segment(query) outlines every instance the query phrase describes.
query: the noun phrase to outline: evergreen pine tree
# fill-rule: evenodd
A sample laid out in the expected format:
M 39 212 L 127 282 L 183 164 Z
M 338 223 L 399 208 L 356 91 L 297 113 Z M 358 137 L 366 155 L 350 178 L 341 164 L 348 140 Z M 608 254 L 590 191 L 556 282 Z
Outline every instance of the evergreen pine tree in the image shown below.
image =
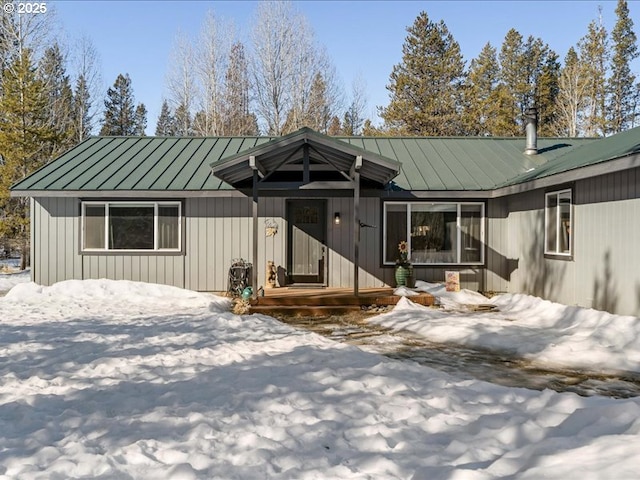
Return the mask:
M 331 116 L 326 96 L 326 84 L 321 73 L 318 72 L 314 77 L 311 88 L 306 111 L 304 116 L 303 125 L 323 133 L 327 132 Z
M 434 24 L 424 11 L 407 30 L 408 34 L 403 45 L 403 55 L 402 62 L 394 66 L 387 89 L 390 93 L 390 102 L 388 106 L 381 109 L 380 114 L 389 129 L 405 134 L 414 135 L 455 135 L 462 131 L 459 112 L 462 103 L 461 94 L 464 77 L 464 63 L 459 44 L 455 40 L 443 21 Z
M 92 106 L 91 101 L 90 94 L 87 83 L 84 76 L 80 75 L 77 80 L 72 102 L 73 114 L 72 112 L 73 122 L 73 139 L 75 143 L 79 143 L 90 135 L 93 127 L 92 122 L 92 118 L 90 111 Z
M 381 136 L 386 135 L 389 133 L 383 129 L 377 127 L 373 125 L 372 121 L 370 119 L 366 119 L 364 122 L 362 134 L 364 136 Z
M 0 237 L 12 238 L 16 243 L 16 247 L 22 252 L 21 269 L 26 268 L 29 249 L 29 229 L 28 198 L 10 198 L 9 193 L 10 186 L 46 163 L 46 152 L 51 151 L 51 145 L 55 140 L 56 136 L 48 118 L 48 104 L 47 91 L 42 80 L 37 77 L 30 50 L 25 48 L 9 65 L 3 72 L 2 81 L 2 94 L 0 98 L 0 170 Z
M 230 51 L 228 68 L 225 75 L 225 89 L 223 97 L 223 129 L 225 135 L 257 135 L 257 122 L 255 116 L 250 113 L 249 106 L 249 93 L 250 87 L 249 80 L 248 65 L 243 44 L 238 42 L 232 46 Z
M 510 125 L 507 134 L 514 135 L 521 135 L 523 131 L 523 115 L 529 107 L 536 106 L 538 110 L 539 126 L 542 135 L 546 134 L 551 130 L 555 116 L 555 102 L 558 91 L 559 64 L 557 60 L 557 55 L 540 39 L 529 36 L 525 42 L 522 37 L 515 29 L 511 29 L 505 37 L 499 56 L 502 82 L 511 101 L 505 102 L 505 109 L 500 110 L 500 122 L 505 125 Z
M 342 135 L 342 130 L 339 118 L 337 116 L 333 116 L 329 124 L 329 126 L 327 134 L 331 136 L 337 136 Z
M 38 71 L 46 92 L 47 102 L 47 115 L 55 133 L 55 140 L 50 145 L 50 151 L 45 153 L 52 158 L 76 144 L 73 137 L 74 124 L 73 113 L 73 92 L 64 65 L 64 57 L 58 44 L 54 45 L 46 49 L 40 64 Z
M 497 120 L 502 124 L 509 127 L 505 130 L 505 135 L 515 136 L 521 134 L 521 123 L 519 121 L 525 109 L 525 95 L 529 88 L 525 80 L 526 76 L 523 59 L 524 45 L 522 35 L 514 29 L 510 29 L 507 33 L 503 42 L 500 52 L 499 57 L 501 76 L 501 83 L 504 87 L 503 95 L 505 95 L 506 104 L 499 111 L 499 116 Z
M 345 112 L 342 123 L 341 134 L 347 136 L 351 136 L 355 135 L 355 127 L 353 118 L 350 109 L 347 109 Z
M 109 135 L 128 136 L 135 135 L 135 101 L 131 84 L 131 80 L 128 74 L 123 75 L 119 74 L 114 83 L 113 87 L 109 88 L 107 92 L 107 98 L 105 101 L 105 108 L 103 124 L 100 133 L 102 135 Z
M 634 122 L 635 88 L 635 75 L 631 72 L 630 65 L 632 61 L 638 57 L 637 37 L 633 30 L 633 21 L 630 17 L 627 0 L 618 0 L 616 11 L 617 20 L 611 35 L 613 54 L 611 60 L 611 74 L 608 84 L 609 99 L 608 104 L 609 120 L 608 124 L 610 133 L 618 133 L 628 128 Z
M 606 123 L 606 72 L 609 59 L 608 46 L 608 35 L 600 16 L 598 21 L 592 21 L 588 27 L 588 33 L 578 42 L 579 60 L 586 72 L 587 88 L 586 92 L 583 133 L 586 137 L 604 136 L 607 130 Z
M 477 59 L 471 61 L 464 90 L 465 96 L 463 119 L 464 130 L 465 134 L 483 136 L 500 134 L 498 124 L 499 91 L 498 86 L 500 70 L 497 58 L 497 50 L 488 42 L 481 51 Z
M 159 117 L 157 123 L 155 133 L 156 136 L 171 136 L 175 135 L 176 131 L 175 120 L 172 114 L 169 106 L 167 101 L 163 100 Z
M 188 107 L 184 104 L 180 104 L 175 111 L 174 117 L 175 121 L 175 135 L 182 136 L 194 136 L 193 123 L 199 124 L 206 124 L 205 119 L 206 113 L 202 111 L 197 113 L 193 122 L 190 115 Z
M 133 135 L 138 136 L 143 136 L 147 133 L 145 132 L 147 125 L 147 110 L 144 104 L 140 103 L 136 108 L 134 118 L 134 131 Z
M 364 120 L 361 116 L 361 109 L 357 99 L 354 99 L 350 104 L 346 111 L 345 111 L 342 130 L 344 135 L 348 135 L 351 136 L 356 135 L 360 135 L 362 131 Z
M 559 85 L 560 63 L 559 65 L 557 54 L 546 46 L 537 51 L 540 53 L 540 62 L 536 72 L 530 81 L 535 85 L 533 104 L 537 107 L 538 113 L 539 131 L 539 135 L 544 136 L 552 136 L 557 117 L 556 103 L 559 92 Z

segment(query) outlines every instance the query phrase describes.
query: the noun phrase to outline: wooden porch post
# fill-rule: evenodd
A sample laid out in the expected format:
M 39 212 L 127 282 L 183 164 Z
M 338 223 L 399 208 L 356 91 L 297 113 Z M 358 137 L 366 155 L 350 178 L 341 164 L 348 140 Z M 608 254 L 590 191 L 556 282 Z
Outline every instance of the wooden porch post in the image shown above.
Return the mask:
M 252 199 L 253 234 L 252 251 L 252 276 L 253 298 L 257 298 L 258 284 L 257 286 L 258 278 L 258 200 L 258 169 L 254 167 L 253 172 Z M 253 163 L 255 166 L 255 157 L 253 157 Z
M 354 252 L 354 296 L 359 297 L 359 257 L 360 235 L 361 226 L 360 225 L 359 211 L 360 191 L 360 174 L 359 170 L 362 165 L 362 156 L 357 156 L 355 160 L 353 171 L 354 189 L 354 210 L 353 214 Z

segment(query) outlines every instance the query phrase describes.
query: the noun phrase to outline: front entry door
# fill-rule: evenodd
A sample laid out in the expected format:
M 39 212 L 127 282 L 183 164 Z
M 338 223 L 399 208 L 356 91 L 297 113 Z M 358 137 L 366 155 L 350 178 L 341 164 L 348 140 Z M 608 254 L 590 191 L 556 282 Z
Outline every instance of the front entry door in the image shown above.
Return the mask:
M 326 202 L 322 200 L 288 200 L 287 205 L 288 231 L 288 250 L 287 254 L 289 283 L 298 284 L 325 284 L 326 260 L 325 256 L 326 248 Z

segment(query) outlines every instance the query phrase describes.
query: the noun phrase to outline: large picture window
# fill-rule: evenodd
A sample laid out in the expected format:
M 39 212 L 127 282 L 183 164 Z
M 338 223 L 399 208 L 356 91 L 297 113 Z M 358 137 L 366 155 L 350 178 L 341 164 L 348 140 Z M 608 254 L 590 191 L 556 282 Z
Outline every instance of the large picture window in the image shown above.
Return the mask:
M 82 202 L 82 218 L 83 222 L 82 237 L 82 250 L 87 251 L 180 251 L 181 227 L 181 202 Z
M 398 244 L 402 241 L 406 241 L 409 249 L 409 259 L 414 264 L 482 264 L 484 260 L 484 203 L 466 203 L 450 202 L 446 203 L 406 202 L 384 202 L 384 264 L 394 264 L 398 257 Z
M 564 190 L 560 191 L 547 193 L 545 196 L 545 254 L 562 255 L 570 256 L 572 253 L 571 241 L 572 221 L 572 199 L 571 190 Z

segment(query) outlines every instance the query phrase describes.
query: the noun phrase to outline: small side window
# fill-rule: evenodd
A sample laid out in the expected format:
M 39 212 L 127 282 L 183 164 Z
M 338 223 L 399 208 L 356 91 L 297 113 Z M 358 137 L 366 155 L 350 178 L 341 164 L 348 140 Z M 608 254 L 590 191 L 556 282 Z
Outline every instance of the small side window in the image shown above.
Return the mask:
M 571 190 L 564 190 L 556 192 L 550 192 L 545 195 L 545 254 L 571 256 L 572 252 L 572 194 Z

